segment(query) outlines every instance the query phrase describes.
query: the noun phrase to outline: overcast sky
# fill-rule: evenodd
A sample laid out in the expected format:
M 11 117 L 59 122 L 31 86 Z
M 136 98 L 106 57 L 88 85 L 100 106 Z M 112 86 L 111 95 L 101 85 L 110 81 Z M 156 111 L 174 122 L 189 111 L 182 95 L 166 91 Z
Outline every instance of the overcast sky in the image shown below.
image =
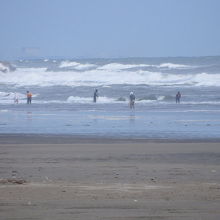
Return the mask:
M 199 56 L 220 55 L 220 0 L 0 0 L 1 9 L 0 18 L 0 59 L 12 59 L 24 57 L 61 57 L 72 58 L 81 57 L 85 58 L 120 57 L 155 57 L 178 56 Z

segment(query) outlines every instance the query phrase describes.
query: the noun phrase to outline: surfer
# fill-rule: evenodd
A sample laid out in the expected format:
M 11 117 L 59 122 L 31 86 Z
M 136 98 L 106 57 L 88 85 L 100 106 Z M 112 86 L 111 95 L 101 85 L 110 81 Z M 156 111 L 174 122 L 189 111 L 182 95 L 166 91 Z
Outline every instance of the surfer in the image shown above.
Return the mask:
M 176 95 L 176 103 L 180 103 L 181 94 L 178 90 L 178 93 Z
M 31 104 L 32 98 L 32 92 L 31 94 L 28 90 L 27 93 L 27 104 Z
M 135 105 L 134 107 L 135 100 L 135 96 L 133 92 L 130 92 L 130 97 L 129 95 L 130 103 L 130 108 L 132 109 L 133 108 L 134 110 Z
M 98 96 L 98 89 L 95 89 L 95 91 L 93 97 L 93 102 L 96 103 Z

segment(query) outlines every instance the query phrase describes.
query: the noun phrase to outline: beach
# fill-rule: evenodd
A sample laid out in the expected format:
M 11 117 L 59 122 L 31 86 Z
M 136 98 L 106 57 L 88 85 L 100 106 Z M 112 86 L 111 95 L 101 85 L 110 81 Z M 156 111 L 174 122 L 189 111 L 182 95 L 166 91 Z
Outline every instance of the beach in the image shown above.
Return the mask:
M 11 135 L 0 135 L 0 219 L 42 219 L 66 219 L 92 220 L 97 219 L 155 219 L 199 219 L 219 220 L 220 215 L 219 205 L 220 201 L 220 140 L 166 140 L 99 138 L 87 138 L 78 136 L 46 135 Z

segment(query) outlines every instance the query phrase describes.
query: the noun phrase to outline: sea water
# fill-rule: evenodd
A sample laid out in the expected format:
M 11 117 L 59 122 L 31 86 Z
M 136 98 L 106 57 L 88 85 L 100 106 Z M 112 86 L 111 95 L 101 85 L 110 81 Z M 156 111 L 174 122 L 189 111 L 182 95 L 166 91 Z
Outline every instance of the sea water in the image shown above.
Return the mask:
M 177 57 L 175 58 L 135 58 L 113 59 L 41 59 L 8 61 L 17 69 L 12 72 L 0 72 L 0 133 L 50 134 L 60 134 L 110 137 L 167 138 L 178 138 L 182 139 L 193 138 L 220 138 L 220 57 Z M 129 109 L 129 94 L 132 90 L 136 97 L 134 110 Z M 26 105 L 26 91 L 33 93 L 32 105 Z M 179 90 L 182 95 L 180 104 L 175 104 L 175 95 Z M 97 103 L 93 103 L 93 93 L 96 88 L 99 92 Z M 15 105 L 14 100 L 15 92 L 19 99 L 19 103 Z

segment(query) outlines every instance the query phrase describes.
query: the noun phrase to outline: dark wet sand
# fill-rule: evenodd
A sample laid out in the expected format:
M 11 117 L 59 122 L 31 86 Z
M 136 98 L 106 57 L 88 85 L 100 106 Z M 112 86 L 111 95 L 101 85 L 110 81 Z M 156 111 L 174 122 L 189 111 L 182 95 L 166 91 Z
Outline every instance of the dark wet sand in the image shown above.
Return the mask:
M 32 136 L 0 135 L 0 220 L 47 220 L 70 220 L 74 219 L 87 220 L 122 220 L 126 219 L 133 220 L 145 219 L 159 220 L 163 219 L 210 220 L 220 220 L 220 141 L 206 141 L 148 140 L 124 140 L 93 138 L 83 139 L 79 137 L 51 136 Z

